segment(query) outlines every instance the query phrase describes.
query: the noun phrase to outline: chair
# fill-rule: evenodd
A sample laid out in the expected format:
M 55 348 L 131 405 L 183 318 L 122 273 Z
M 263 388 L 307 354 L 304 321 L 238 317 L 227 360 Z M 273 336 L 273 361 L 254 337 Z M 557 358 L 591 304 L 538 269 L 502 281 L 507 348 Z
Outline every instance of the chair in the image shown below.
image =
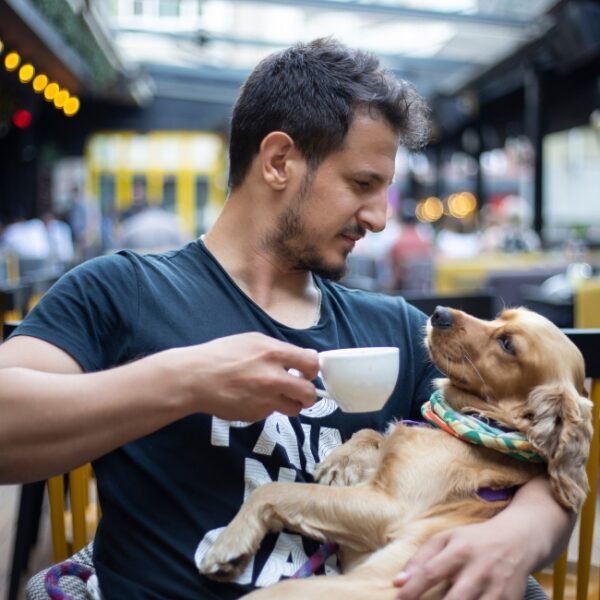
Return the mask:
M 68 474 L 52 477 L 47 481 L 53 554 L 54 562 L 61 562 L 87 545 L 94 535 L 100 514 L 99 504 L 96 500 L 95 488 L 91 463 L 71 470 Z
M 535 575 L 545 587 L 552 589 L 552 600 L 563 600 L 568 597 L 578 600 L 588 600 L 591 596 L 590 591 L 590 580 L 592 549 L 597 498 L 598 473 L 600 454 L 600 429 L 599 425 L 600 407 L 600 329 L 564 329 L 565 334 L 579 347 L 586 363 L 586 374 L 591 380 L 590 398 L 593 403 L 593 411 L 592 415 L 594 430 L 587 468 L 590 486 L 590 493 L 581 510 L 579 528 L 578 554 L 576 563 L 569 565 L 567 551 L 554 563 L 551 575 L 545 572 Z M 598 590 L 593 597 L 598 598 Z
M 600 310 L 597 309 L 600 305 L 600 277 L 596 277 L 589 280 L 582 282 L 575 292 L 574 303 L 574 315 L 575 321 L 578 327 L 600 327 Z

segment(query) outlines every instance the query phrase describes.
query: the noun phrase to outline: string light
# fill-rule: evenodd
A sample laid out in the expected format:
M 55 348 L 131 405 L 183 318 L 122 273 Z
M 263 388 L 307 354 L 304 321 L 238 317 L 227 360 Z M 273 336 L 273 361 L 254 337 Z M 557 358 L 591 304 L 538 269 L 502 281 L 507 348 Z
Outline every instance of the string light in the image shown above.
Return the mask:
M 53 100 L 58 93 L 59 93 L 60 89 L 57 83 L 53 82 L 48 84 L 44 90 L 44 96 L 47 101 L 53 101 Z
M 70 95 L 68 91 L 64 89 L 63 89 L 58 92 L 54 99 L 54 106 L 58 109 L 59 109 L 63 108 L 67 100 L 69 99 Z
M 21 57 L 18 53 L 13 51 L 9 53 L 5 56 L 4 62 L 6 70 L 10 71 L 14 71 L 19 65 L 21 61 Z
M 31 84 L 33 91 L 37 94 L 43 94 L 45 99 L 53 104 L 56 109 L 62 110 L 65 116 L 70 117 L 78 113 L 80 106 L 80 101 L 76 96 L 71 96 L 71 92 L 65 88 L 61 88 L 58 82 L 50 82 L 48 76 L 44 73 L 40 72 L 36 74 L 37 69 L 32 63 L 28 62 L 22 64 L 22 58 L 18 52 L 13 50 L 4 55 L 4 66 L 7 71 L 16 71 L 18 68 L 18 75 L 19 81 L 23 84 Z M 17 123 L 24 123 L 27 117 L 20 114 L 17 118 Z M 0 38 L 0 55 L 6 50 L 4 42 Z
M 19 72 L 19 80 L 23 83 L 27 83 L 31 81 L 35 74 L 35 69 L 30 63 L 26 63 L 20 67 Z
M 48 77 L 44 74 L 38 74 L 33 80 L 32 87 L 36 93 L 42 93 L 46 87 L 48 83 Z
M 64 114 L 69 117 L 74 116 L 79 110 L 80 106 L 80 102 L 78 98 L 73 96 L 68 99 L 65 103 L 63 110 Z

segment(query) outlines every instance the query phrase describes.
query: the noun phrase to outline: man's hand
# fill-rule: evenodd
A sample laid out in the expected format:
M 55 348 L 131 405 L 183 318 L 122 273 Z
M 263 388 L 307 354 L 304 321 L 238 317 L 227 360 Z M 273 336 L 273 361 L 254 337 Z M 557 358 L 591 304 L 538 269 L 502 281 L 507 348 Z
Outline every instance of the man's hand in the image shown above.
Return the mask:
M 228 420 L 256 421 L 264 418 L 275 411 L 294 417 L 304 408 L 315 403 L 315 388 L 311 381 L 319 374 L 318 355 L 315 350 L 304 349 L 259 333 L 246 333 L 216 339 L 203 345 L 177 349 L 154 356 L 160 361 L 168 354 L 180 380 L 183 384 L 188 403 L 195 411 L 204 412 Z M 289 373 L 288 369 L 295 369 L 305 377 L 298 377 Z
M 479 598 L 487 600 L 522 600 L 527 585 L 527 576 L 555 560 L 566 546 L 577 516 L 565 510 L 553 497 L 547 477 L 541 476 L 530 481 L 519 489 L 510 504 L 493 518 L 481 523 L 464 526 L 434 535 L 419 550 L 393 582 L 399 589 L 397 599 L 402 600 L 415 600 L 438 583 L 446 583 L 449 587 L 445 596 L 445 600 L 469 600 Z
M 488 599 L 519 600 L 523 599 L 530 567 L 525 540 L 517 544 L 513 535 L 502 535 L 501 531 L 496 530 L 491 520 L 484 523 L 461 527 L 437 534 L 431 538 L 420 549 L 394 581 L 394 585 L 401 586 L 397 598 L 403 600 L 417 600 L 429 589 L 440 583 L 447 582 L 450 586 L 444 597 L 447 600 L 476 600 L 482 598 Z

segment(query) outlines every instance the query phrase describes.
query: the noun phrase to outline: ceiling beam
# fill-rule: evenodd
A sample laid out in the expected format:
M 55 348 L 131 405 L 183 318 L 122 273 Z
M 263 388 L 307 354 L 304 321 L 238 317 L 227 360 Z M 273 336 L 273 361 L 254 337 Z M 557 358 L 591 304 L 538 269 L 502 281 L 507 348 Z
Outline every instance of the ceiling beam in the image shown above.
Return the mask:
M 283 48 L 288 45 L 270 40 L 242 37 L 234 35 L 210 32 L 205 30 L 194 32 L 181 32 L 161 31 L 138 28 L 123 28 L 112 29 L 116 33 L 137 33 L 147 35 L 156 35 L 173 38 L 175 40 L 187 39 L 202 46 L 215 42 L 235 45 L 250 46 L 273 49 L 274 50 Z M 427 57 L 408 56 L 404 54 L 373 52 L 380 58 L 388 62 L 390 67 L 394 70 L 412 70 L 417 69 L 427 71 L 442 72 L 446 73 L 450 70 L 456 70 L 477 65 L 478 62 L 449 58 L 443 56 Z
M 361 13 L 369 13 L 375 15 L 384 15 L 389 17 L 418 19 L 432 21 L 441 21 L 480 25 L 489 25 L 512 29 L 526 29 L 530 24 L 530 20 L 526 19 L 504 17 L 488 13 L 477 13 L 471 14 L 456 12 L 450 12 L 419 9 L 403 6 L 394 6 L 387 4 L 380 4 L 376 2 L 365 2 L 361 0 L 301 0 L 242 0 L 235 0 L 239 2 L 246 2 L 262 4 L 284 5 L 323 10 L 331 10 Z

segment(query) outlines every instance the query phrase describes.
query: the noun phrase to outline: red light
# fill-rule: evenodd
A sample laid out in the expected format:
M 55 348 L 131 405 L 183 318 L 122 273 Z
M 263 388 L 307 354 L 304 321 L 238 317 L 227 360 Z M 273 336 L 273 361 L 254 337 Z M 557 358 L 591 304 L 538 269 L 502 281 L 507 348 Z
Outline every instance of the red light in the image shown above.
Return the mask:
M 24 129 L 30 126 L 32 121 L 31 113 L 27 110 L 23 109 L 19 109 L 13 114 L 12 121 L 15 126 L 20 129 Z

